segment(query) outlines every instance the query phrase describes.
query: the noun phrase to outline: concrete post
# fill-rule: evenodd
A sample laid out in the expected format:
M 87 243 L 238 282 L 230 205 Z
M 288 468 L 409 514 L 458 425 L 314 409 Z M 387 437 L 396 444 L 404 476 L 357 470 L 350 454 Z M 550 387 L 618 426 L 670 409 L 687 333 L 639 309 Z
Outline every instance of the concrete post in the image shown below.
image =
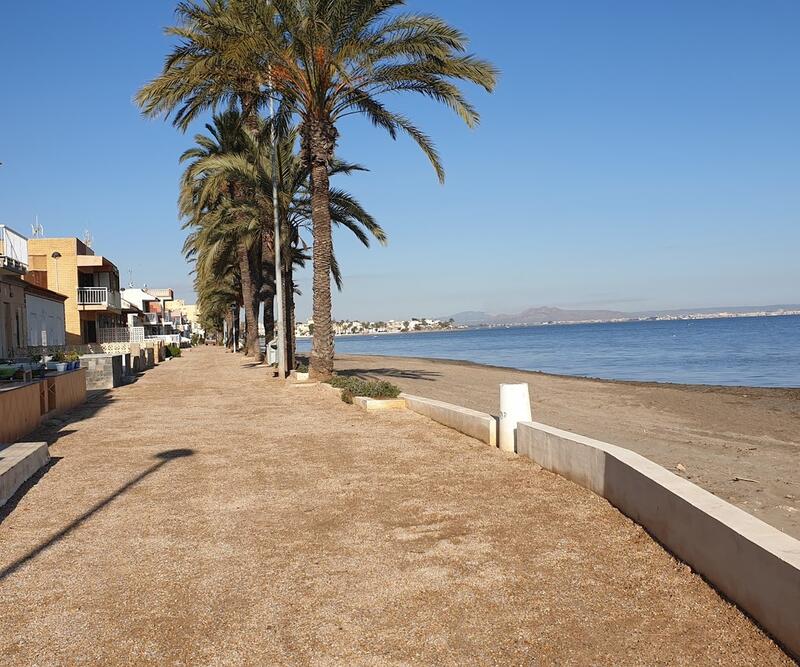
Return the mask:
M 521 384 L 500 384 L 500 391 L 499 448 L 504 451 L 515 452 L 515 440 L 517 424 L 521 422 L 527 422 L 532 421 L 529 392 L 529 388 L 527 383 Z

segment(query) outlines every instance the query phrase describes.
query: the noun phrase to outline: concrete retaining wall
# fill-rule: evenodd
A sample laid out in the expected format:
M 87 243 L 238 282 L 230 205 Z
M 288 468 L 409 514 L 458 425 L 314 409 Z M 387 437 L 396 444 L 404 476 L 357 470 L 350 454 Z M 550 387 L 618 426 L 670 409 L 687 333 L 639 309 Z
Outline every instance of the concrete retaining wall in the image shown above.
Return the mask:
M 39 425 L 43 412 L 46 412 L 46 405 L 42 410 L 41 385 L 39 381 L 0 388 L 0 443 L 11 443 L 15 442 L 29 433 Z
M 132 356 L 130 352 L 122 353 L 122 368 L 123 376 L 127 377 L 131 375 L 133 371 L 132 366 Z
M 73 408 L 85 402 L 86 394 L 86 372 L 83 368 L 61 373 L 48 374 L 43 378 L 32 382 L 0 387 L 0 443 L 6 444 L 18 441 L 37 428 L 43 419 Z
M 406 404 L 405 400 L 401 398 L 395 399 L 375 399 L 367 397 L 358 396 L 353 398 L 353 403 L 358 407 L 368 412 L 388 411 L 397 410 L 402 410 L 406 408 Z
M 86 399 L 86 369 L 80 368 L 66 373 L 45 378 L 48 384 L 47 405 L 48 416 L 64 412 L 84 403 Z
M 517 450 L 543 467 L 595 492 L 643 527 L 670 551 L 689 565 L 757 621 L 795 657 L 800 657 L 800 542 L 643 457 L 626 449 L 536 423 L 520 423 L 517 430 Z
M 86 385 L 88 390 L 111 389 L 122 385 L 124 376 L 123 359 L 123 355 L 107 355 L 86 355 L 81 357 L 81 367 L 86 369 L 87 374 Z
M 4 505 L 24 483 L 49 461 L 49 454 L 47 444 L 41 441 L 40 443 L 17 443 L 0 450 L 0 506 Z
M 411 410 L 492 446 L 496 446 L 497 438 L 497 419 L 491 415 L 439 401 L 403 393 L 399 396 L 406 400 L 406 407 Z

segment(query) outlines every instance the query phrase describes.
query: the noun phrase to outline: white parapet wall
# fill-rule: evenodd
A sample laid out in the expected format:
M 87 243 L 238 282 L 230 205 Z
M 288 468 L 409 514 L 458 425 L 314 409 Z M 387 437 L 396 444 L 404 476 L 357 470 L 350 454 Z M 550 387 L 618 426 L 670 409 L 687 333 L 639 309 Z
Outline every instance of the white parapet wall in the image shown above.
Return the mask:
M 472 437 L 492 446 L 497 446 L 497 419 L 491 415 L 440 401 L 403 393 L 399 397 L 405 400 L 407 409 L 414 411 L 451 428 Z
M 759 623 L 796 658 L 800 658 L 800 542 L 758 519 L 630 450 L 534 422 L 519 423 L 517 434 L 517 451 L 545 468 L 595 492 L 643 527 L 666 548 L 691 567 Z

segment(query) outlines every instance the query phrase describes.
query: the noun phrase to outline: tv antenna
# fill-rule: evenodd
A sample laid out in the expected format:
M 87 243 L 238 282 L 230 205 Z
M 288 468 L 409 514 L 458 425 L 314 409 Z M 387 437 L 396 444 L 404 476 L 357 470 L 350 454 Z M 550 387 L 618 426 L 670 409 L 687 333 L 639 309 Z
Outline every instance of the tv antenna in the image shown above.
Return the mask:
M 39 238 L 43 237 L 44 232 L 43 227 L 38 220 L 38 214 L 35 218 L 35 223 L 31 225 L 32 234 L 33 238 Z
M 132 278 L 133 271 L 132 268 L 129 268 L 128 270 L 129 276 L 129 280 L 128 287 L 133 288 L 134 286 Z
M 91 248 L 93 243 L 93 239 L 91 234 L 88 228 L 84 230 L 83 243 L 89 248 Z

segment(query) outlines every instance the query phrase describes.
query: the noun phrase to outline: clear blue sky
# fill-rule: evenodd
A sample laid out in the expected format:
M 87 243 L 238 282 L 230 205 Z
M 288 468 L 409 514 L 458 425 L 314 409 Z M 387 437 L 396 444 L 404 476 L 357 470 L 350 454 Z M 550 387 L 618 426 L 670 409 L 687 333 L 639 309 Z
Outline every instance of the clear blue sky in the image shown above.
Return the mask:
M 469 33 L 475 52 L 494 61 L 503 74 L 495 96 L 471 91 L 484 120 L 473 132 L 444 110 L 415 97 L 394 102 L 436 138 L 448 171 L 447 185 L 440 186 L 422 154 L 406 138 L 394 143 L 361 119 L 342 125 L 341 155 L 368 165 L 371 172 L 339 181 L 358 195 L 391 235 L 389 247 L 364 250 L 342 231 L 335 237 L 346 290 L 335 298 L 335 316 L 374 318 L 445 315 L 467 309 L 507 312 L 534 305 L 639 309 L 800 302 L 800 4 L 795 0 L 720 0 L 521 2 L 508 0 L 490 5 L 465 0 L 409 1 L 412 8 L 436 12 Z M 138 87 L 158 73 L 169 44 L 160 29 L 172 21 L 173 3 L 166 0 L 119 2 L 43 0 L 6 6 L 0 28 L 0 221 L 27 232 L 36 213 L 48 235 L 81 235 L 87 226 L 93 233 L 96 251 L 115 260 L 125 281 L 131 268 L 135 283 L 170 286 L 191 299 L 191 280 L 179 251 L 184 235 L 176 218 L 177 156 L 192 140 L 161 121 L 143 120 L 131 100 Z M 310 279 L 301 275 L 300 318 L 310 310 Z

